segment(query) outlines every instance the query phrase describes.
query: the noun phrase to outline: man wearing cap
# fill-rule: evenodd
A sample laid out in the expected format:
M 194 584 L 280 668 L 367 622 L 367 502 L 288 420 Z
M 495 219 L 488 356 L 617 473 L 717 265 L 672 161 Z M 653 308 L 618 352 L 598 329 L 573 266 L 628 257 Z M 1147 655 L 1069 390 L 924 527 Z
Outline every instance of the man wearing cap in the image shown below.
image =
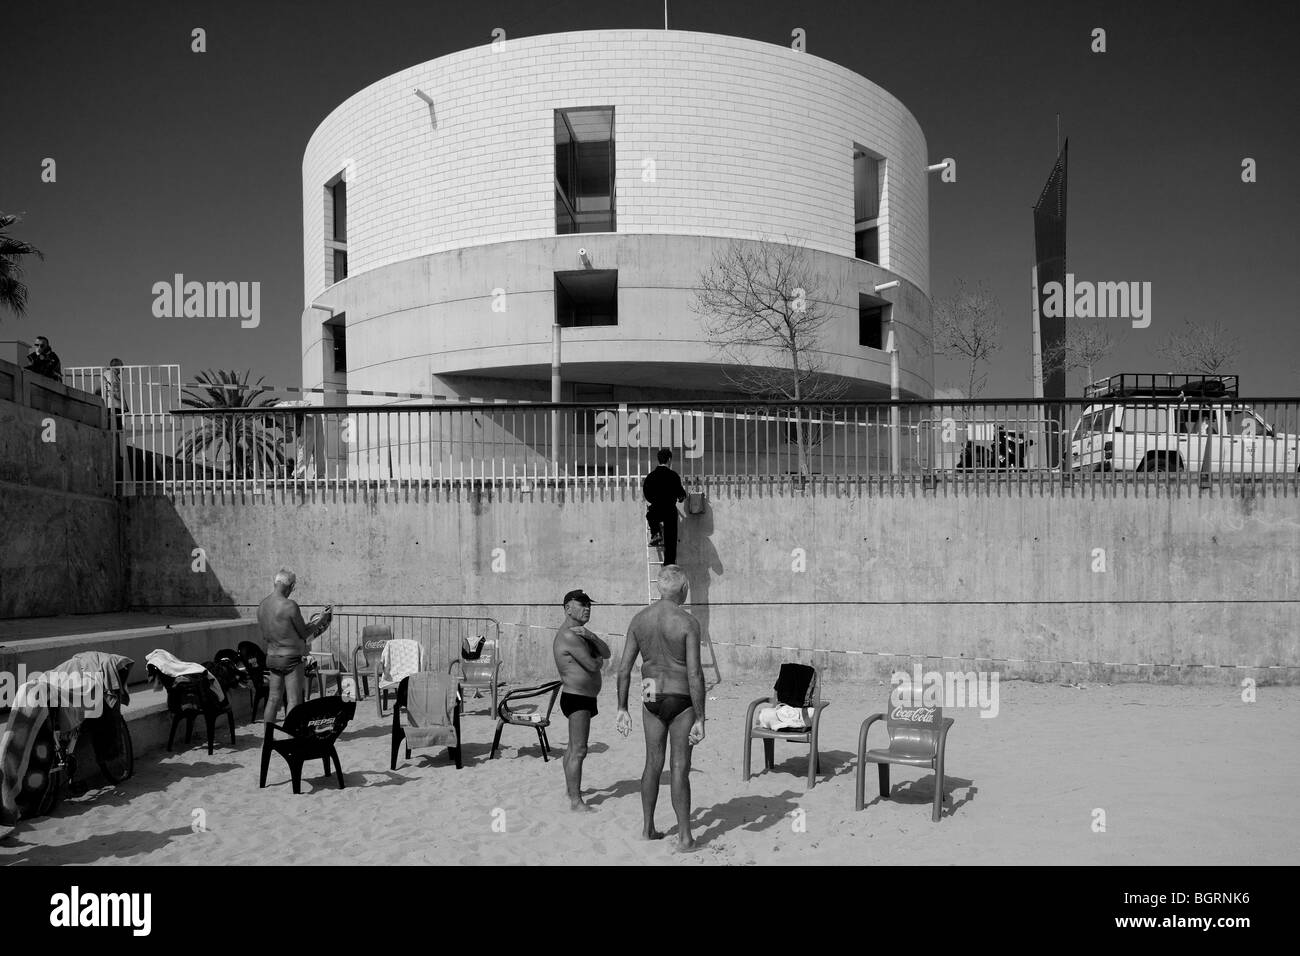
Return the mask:
M 554 637 L 553 652 L 563 689 L 560 698 L 561 711 L 568 720 L 569 735 L 566 753 L 563 759 L 567 792 L 572 811 L 591 810 L 581 799 L 581 779 L 583 762 L 586 756 L 591 719 L 597 714 L 597 698 L 601 688 L 601 668 L 611 655 L 608 645 L 586 628 L 591 612 L 591 598 L 580 589 L 566 593 L 563 603 L 566 618 Z

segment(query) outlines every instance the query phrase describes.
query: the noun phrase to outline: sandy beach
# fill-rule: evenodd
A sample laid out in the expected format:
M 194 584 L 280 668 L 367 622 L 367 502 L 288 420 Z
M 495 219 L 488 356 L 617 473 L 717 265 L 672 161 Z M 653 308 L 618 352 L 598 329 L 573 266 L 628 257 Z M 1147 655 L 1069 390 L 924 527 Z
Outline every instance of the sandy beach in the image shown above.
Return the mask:
M 4 864 L 617 864 L 1294 864 L 1300 831 L 1289 801 L 1300 782 L 1300 758 L 1287 736 L 1300 716 L 1300 687 L 1261 687 L 1256 703 L 1245 704 L 1235 687 L 1002 683 L 999 715 L 985 720 L 976 709 L 952 710 L 944 819 L 930 821 L 931 772 L 895 767 L 893 800 L 876 801 L 875 771 L 869 769 L 866 810 L 853 812 L 855 747 L 860 721 L 885 703 L 887 685 L 828 685 L 821 776 L 814 790 L 805 791 L 806 758 L 797 746 L 777 744 L 777 769 L 740 782 L 741 726 L 746 704 L 768 690 L 752 681 L 710 688 L 708 738 L 696 749 L 692 779 L 696 853 L 677 854 L 666 772 L 656 821 L 668 840 L 640 841 L 639 778 L 643 755 L 639 712 L 631 739 L 616 735 L 614 687 L 602 691 L 583 783 L 592 814 L 568 812 L 559 755 L 544 763 L 533 733 L 507 726 L 498 760 L 488 761 L 494 721 L 472 713 L 464 718 L 465 768 L 457 772 L 444 749 L 417 751 L 394 772 L 388 770 L 389 726 L 365 700 L 339 746 L 347 787 L 341 791 L 309 764 L 301 796 L 292 794 L 286 763 L 274 756 L 266 790 L 256 787 L 262 725 L 240 726 L 237 745 L 142 755 L 132 780 L 64 800 L 53 816 L 24 822 L 0 844 Z M 560 751 L 568 735 L 557 708 L 550 741 Z M 1105 812 L 1105 832 L 1093 831 L 1098 808 Z M 762 768 L 761 744 L 754 743 L 754 767 Z

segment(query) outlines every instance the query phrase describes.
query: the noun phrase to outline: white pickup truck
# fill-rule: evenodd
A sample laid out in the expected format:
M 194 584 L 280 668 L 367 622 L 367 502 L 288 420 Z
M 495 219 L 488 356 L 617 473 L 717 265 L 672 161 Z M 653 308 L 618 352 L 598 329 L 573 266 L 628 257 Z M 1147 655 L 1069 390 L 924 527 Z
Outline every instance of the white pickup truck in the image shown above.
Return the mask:
M 1071 468 L 1078 471 L 1199 471 L 1222 473 L 1271 473 L 1300 471 L 1300 436 L 1278 432 L 1247 405 L 1237 402 L 1237 375 L 1142 374 L 1124 373 L 1093 383 L 1084 390 L 1087 403 L 1071 437 Z

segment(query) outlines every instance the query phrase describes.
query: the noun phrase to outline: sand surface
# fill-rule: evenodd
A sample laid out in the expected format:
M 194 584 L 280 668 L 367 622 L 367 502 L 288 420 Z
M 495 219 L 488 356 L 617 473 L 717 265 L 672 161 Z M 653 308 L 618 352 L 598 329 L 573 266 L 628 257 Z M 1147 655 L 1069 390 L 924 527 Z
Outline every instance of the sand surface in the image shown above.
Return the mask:
M 665 774 L 656 821 L 668 840 L 640 841 L 639 778 L 644 755 L 639 712 L 631 739 L 616 735 L 613 686 L 602 692 L 583 783 L 592 814 L 568 811 L 560 760 L 543 761 L 533 733 L 507 726 L 498 760 L 487 760 L 494 724 L 486 715 L 465 717 L 465 768 L 457 772 L 444 749 L 420 751 L 389 772 L 389 722 L 378 720 L 372 701 L 363 701 L 339 748 L 347 788 L 319 776 L 320 763 L 307 765 L 302 795 L 292 794 L 285 762 L 274 756 L 266 790 L 256 787 L 262 726 L 239 727 L 238 745 L 142 756 L 132 780 L 63 801 L 53 816 L 23 822 L 0 845 L 3 864 L 254 864 L 258 863 L 617 864 L 1292 864 L 1300 862 L 1300 824 L 1292 805 L 1300 779 L 1300 751 L 1292 737 L 1300 721 L 1300 688 L 1260 687 L 1256 703 L 1243 703 L 1237 688 L 1136 685 L 1069 687 L 1018 682 L 1002 683 L 998 716 L 982 719 L 974 709 L 951 710 L 944 820 L 930 820 L 931 771 L 894 767 L 892 800 L 878 801 L 874 767 L 869 769 L 866 810 L 853 812 L 855 752 L 859 722 L 887 700 L 887 685 L 830 685 L 822 738 L 822 775 L 813 791 L 805 791 L 806 750 L 778 742 L 776 770 L 762 773 L 761 743 L 754 743 L 755 778 L 741 783 L 741 729 L 746 703 L 768 691 L 761 683 L 726 683 L 710 689 L 708 737 L 696 750 L 691 774 L 697 853 L 674 853 L 676 831 Z M 557 707 L 550 742 L 562 751 L 568 732 Z M 1105 813 L 1105 832 L 1093 831 L 1098 808 Z

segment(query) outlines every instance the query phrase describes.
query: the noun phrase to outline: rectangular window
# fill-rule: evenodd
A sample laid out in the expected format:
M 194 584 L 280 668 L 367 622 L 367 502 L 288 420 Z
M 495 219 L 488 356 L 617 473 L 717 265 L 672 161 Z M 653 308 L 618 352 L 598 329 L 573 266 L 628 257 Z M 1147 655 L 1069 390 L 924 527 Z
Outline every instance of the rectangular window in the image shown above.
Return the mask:
M 344 325 L 338 324 L 330 326 L 332 333 L 333 361 L 333 370 L 338 373 L 347 373 L 346 346 L 346 334 Z
M 1168 409 L 1163 407 L 1131 406 L 1125 406 L 1123 413 L 1121 431 L 1134 434 L 1165 434 L 1168 430 Z
M 618 309 L 617 270 L 582 270 L 555 273 L 556 322 L 563 327 L 570 328 L 617 325 Z
M 869 153 L 863 147 L 855 146 L 853 155 L 854 173 L 854 201 L 855 257 L 873 263 L 879 263 L 879 220 L 881 200 L 883 160 Z
M 869 295 L 859 294 L 859 346 L 883 350 L 885 342 L 885 324 L 889 321 L 890 303 Z
M 556 234 L 616 231 L 614 107 L 588 107 L 554 111 Z
M 346 187 L 346 182 L 341 180 L 331 187 L 333 210 L 333 240 L 340 242 L 347 242 L 346 224 L 347 220 Z
M 337 283 L 348 276 L 347 240 L 347 188 L 342 172 L 325 184 L 325 237 L 327 269 L 331 283 Z

